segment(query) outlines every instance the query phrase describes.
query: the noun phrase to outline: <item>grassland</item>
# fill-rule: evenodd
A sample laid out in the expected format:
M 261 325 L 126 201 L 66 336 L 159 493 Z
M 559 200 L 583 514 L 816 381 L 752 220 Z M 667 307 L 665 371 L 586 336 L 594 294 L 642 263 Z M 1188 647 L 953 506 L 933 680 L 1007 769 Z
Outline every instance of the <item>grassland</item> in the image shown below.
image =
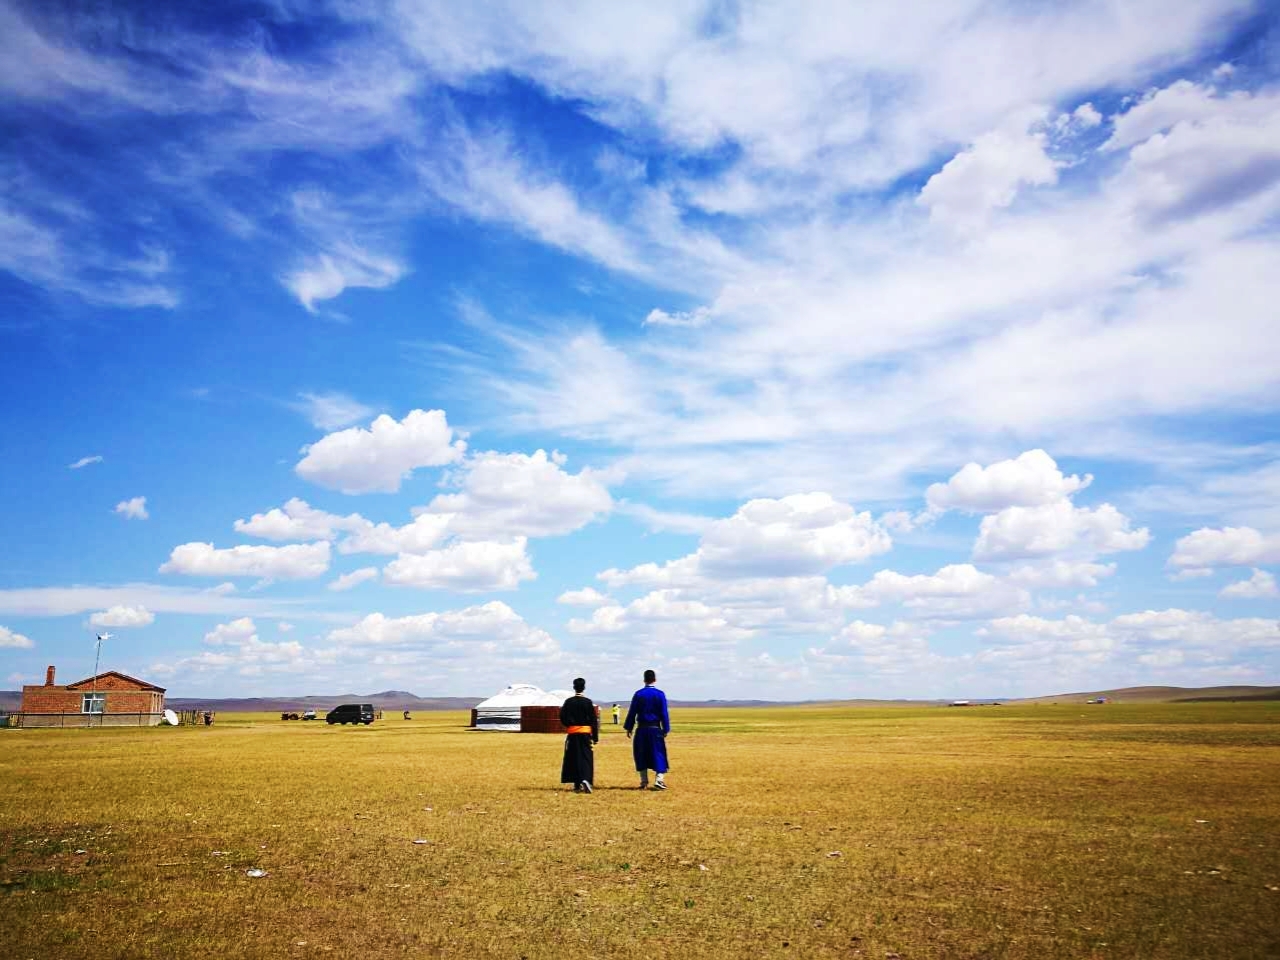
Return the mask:
M 677 711 L 670 791 L 637 792 L 624 736 L 607 727 L 597 754 L 597 793 L 580 797 L 557 785 L 560 737 L 466 732 L 461 713 L 392 717 L 363 730 L 223 713 L 214 728 L 86 731 L 0 731 L 0 956 L 21 958 L 136 957 L 699 957 L 1275 958 L 1280 949 L 1280 703 L 892 709 L 806 708 Z

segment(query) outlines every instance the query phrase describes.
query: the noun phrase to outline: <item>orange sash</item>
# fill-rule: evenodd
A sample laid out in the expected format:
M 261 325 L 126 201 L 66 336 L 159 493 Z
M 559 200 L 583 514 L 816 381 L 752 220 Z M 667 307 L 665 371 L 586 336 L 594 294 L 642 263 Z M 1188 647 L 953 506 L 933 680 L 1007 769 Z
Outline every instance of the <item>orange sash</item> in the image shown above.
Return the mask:
M 592 734 L 592 727 L 588 725 L 573 725 L 566 728 L 569 735 L 575 734 Z

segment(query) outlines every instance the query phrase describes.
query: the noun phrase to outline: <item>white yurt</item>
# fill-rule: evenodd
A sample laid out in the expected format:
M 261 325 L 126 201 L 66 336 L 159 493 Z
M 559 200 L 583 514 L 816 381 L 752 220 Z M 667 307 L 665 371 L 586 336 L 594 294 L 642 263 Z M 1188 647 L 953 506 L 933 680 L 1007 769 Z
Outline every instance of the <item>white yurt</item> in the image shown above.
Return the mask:
M 521 732 L 521 707 L 526 706 L 561 706 L 564 698 L 556 698 L 536 686 L 530 684 L 514 683 L 475 707 L 475 729 L 505 732 Z

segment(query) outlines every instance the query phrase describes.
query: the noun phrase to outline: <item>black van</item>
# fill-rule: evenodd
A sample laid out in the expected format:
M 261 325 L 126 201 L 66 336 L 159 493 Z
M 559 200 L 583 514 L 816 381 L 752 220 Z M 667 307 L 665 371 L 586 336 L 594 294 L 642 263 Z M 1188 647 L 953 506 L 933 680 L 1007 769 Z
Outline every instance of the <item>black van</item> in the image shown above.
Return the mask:
M 352 723 L 369 725 L 374 721 L 375 712 L 372 704 L 342 704 L 327 713 L 325 720 L 327 724 L 339 723 L 343 724 Z

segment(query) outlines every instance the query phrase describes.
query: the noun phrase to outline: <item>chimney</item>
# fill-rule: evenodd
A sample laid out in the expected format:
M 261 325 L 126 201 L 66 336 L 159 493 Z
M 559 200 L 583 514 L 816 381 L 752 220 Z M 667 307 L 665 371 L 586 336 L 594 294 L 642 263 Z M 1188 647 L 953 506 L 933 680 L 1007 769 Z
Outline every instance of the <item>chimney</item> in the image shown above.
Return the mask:
M 51 687 L 55 685 L 55 666 L 49 665 L 47 668 L 45 686 Z

